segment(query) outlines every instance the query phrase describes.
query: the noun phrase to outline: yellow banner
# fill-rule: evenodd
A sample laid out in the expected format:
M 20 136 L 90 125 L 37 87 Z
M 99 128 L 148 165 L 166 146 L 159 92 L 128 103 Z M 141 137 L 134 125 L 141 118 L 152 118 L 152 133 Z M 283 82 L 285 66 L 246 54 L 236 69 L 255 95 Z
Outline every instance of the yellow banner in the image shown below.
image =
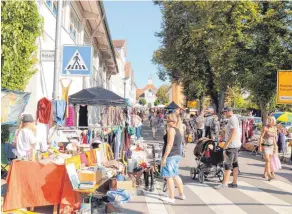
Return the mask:
M 277 80 L 277 104 L 292 104 L 292 70 L 289 70 L 285 71 L 278 71 Z
M 195 101 L 188 101 L 187 103 L 187 107 L 190 108 L 196 108 L 197 106 L 197 102 Z

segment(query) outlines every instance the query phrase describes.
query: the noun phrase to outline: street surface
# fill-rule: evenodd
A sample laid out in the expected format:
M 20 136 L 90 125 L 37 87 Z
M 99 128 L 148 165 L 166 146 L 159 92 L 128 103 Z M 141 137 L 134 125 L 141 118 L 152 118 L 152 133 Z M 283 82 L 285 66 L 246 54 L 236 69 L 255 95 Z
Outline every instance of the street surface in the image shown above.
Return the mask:
M 266 181 L 263 177 L 264 163 L 260 156 L 249 155 L 249 152 L 241 152 L 239 161 L 241 173 L 239 177 L 239 185 L 238 189 L 228 189 L 215 190 L 213 187 L 219 183 L 218 178 L 211 178 L 202 184 L 190 177 L 190 169 L 196 165 L 195 157 L 193 154 L 194 144 L 188 144 L 186 149 L 187 153 L 180 163 L 180 168 L 179 172 L 184 184 L 184 192 L 186 196 L 186 200 L 182 201 L 177 199 L 175 204 L 171 205 L 163 203 L 160 198 L 167 195 L 162 190 L 162 181 L 157 179 L 155 192 L 152 193 L 148 192 L 140 191 L 138 196 L 134 197 L 127 203 L 122 205 L 121 213 L 130 214 L 191 214 L 195 213 L 210 214 L 218 213 L 221 214 L 242 214 L 246 213 L 251 214 L 292 214 L 292 165 L 282 164 L 282 170 L 276 173 L 276 179 L 270 182 Z M 156 134 L 156 140 L 153 140 L 151 131 L 149 127 L 149 123 L 145 122 L 142 131 L 142 135 L 148 143 L 154 143 L 162 142 L 163 132 L 163 128 L 160 128 Z M 52 214 L 52 206 L 47 207 L 39 207 L 34 210 L 37 212 L 48 214 Z
M 167 193 L 162 192 L 161 182 L 156 182 L 156 189 L 154 193 L 146 192 L 139 196 L 135 197 L 128 203 L 123 205 L 124 209 L 124 213 L 135 214 L 141 213 L 158 214 L 182 214 L 195 213 L 212 214 L 216 213 L 233 214 L 245 213 L 252 214 L 264 213 L 265 214 L 292 214 L 292 166 L 287 164 L 282 164 L 282 170 L 276 173 L 276 179 L 269 182 L 263 178 L 264 163 L 260 156 L 249 155 L 249 152 L 241 152 L 239 161 L 241 174 L 239 175 L 238 189 L 232 189 L 228 188 L 219 190 L 212 188 L 219 183 L 218 178 L 212 178 L 202 184 L 190 177 L 190 169 L 196 165 L 195 158 L 193 154 L 194 144 L 189 144 L 186 149 L 187 151 L 186 157 L 181 160 L 180 167 L 180 175 L 184 184 L 184 191 L 187 199 L 183 201 L 177 199 L 175 204 L 171 205 L 164 203 L 159 199 Z M 154 143 L 149 126 L 146 121 L 142 130 L 142 135 L 147 142 Z M 156 137 L 161 141 L 163 133 L 162 127 Z

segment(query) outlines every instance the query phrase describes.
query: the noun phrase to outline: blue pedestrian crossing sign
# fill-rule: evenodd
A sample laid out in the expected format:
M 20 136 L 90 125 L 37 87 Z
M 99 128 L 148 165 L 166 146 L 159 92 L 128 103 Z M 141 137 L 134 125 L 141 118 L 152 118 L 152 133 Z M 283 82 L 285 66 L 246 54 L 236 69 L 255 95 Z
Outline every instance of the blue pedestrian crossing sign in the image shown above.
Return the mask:
M 69 45 L 65 45 L 63 46 L 62 65 L 62 75 L 69 76 L 91 76 L 92 64 L 92 46 L 83 46 Z

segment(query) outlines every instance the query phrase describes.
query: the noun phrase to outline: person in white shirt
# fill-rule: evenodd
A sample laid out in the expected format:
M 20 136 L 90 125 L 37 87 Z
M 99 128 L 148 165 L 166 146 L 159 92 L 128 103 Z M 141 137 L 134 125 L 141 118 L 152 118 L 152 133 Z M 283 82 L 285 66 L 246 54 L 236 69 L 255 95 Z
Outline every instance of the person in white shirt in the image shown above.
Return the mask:
M 21 119 L 21 123 L 20 127 L 17 132 L 16 140 L 16 144 L 17 154 L 18 158 L 26 158 L 31 151 L 32 150 L 35 148 L 37 141 L 35 134 L 36 127 L 35 126 L 33 117 L 29 114 L 24 114 Z
M 204 123 L 205 125 L 204 120 L 203 114 L 204 116 L 204 111 L 201 111 L 200 115 L 196 118 L 196 124 L 198 139 L 202 138 L 203 137 Z

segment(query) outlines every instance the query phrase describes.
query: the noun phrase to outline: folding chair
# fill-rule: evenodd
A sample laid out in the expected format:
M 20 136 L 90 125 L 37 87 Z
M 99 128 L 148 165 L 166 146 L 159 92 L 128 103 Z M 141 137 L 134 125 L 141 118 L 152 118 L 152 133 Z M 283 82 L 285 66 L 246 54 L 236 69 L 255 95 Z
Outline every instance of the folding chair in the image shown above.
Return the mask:
M 2 164 L 1 165 L 1 176 L 4 180 L 7 177 L 8 173 L 8 169 L 7 169 L 10 164 L 11 166 L 11 162 L 15 159 L 17 159 L 17 156 L 15 154 L 16 149 L 15 148 L 11 143 L 5 143 L 4 146 L 4 156 L 6 163 Z

